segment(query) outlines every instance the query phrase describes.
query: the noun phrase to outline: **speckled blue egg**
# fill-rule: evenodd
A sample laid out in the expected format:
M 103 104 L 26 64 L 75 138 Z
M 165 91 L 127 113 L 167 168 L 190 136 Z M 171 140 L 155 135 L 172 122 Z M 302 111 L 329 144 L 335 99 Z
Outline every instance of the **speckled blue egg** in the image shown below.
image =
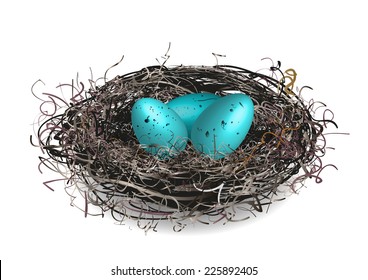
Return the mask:
M 238 148 L 245 138 L 251 126 L 254 114 L 254 106 L 250 97 L 242 93 L 237 93 L 228 95 L 217 100 L 204 111 L 198 118 L 193 125 L 191 132 L 191 141 L 196 150 L 209 156 L 215 159 L 219 159 L 228 155 Z
M 220 98 L 220 96 L 210 93 L 202 92 L 204 93 L 194 93 L 181 96 L 173 99 L 167 103 L 168 107 L 176 112 L 184 122 L 187 128 L 189 138 L 191 135 L 191 130 L 194 123 L 204 110 L 208 107 L 214 102 Z
M 139 142 L 146 151 L 154 155 L 158 156 L 159 159 L 167 159 L 173 157 L 185 149 L 187 143 L 188 135 L 186 127 L 184 123 L 178 115 L 173 110 L 169 109 L 167 105 L 160 101 L 152 98 L 141 98 L 132 107 L 131 117 L 133 130 Z

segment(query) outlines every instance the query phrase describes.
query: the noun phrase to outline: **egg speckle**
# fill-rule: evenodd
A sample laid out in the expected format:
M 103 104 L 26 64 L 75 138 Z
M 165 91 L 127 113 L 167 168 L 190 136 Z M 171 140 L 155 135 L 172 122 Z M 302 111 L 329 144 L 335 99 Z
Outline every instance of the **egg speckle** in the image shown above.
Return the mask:
M 161 159 L 167 159 L 176 155 L 185 149 L 187 143 L 188 135 L 187 129 L 184 123 L 178 115 L 165 104 L 158 100 L 151 98 L 143 98 L 138 100 L 132 108 L 131 117 L 133 130 L 138 141 L 145 150 Z

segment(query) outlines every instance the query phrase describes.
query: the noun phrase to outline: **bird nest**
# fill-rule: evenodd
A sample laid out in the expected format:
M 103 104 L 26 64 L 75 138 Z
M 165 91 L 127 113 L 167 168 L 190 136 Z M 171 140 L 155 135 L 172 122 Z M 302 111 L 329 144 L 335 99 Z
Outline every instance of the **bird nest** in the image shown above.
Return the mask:
M 315 120 L 314 115 L 318 108 L 325 108 L 324 103 L 306 102 L 301 95 L 302 88 L 294 91 L 296 73 L 292 69 L 282 72 L 279 65 L 270 67 L 267 75 L 230 65 L 202 66 L 183 66 L 167 67 L 163 65 L 152 66 L 105 81 L 102 86 L 92 86 L 87 91 L 72 84 L 73 96 L 67 101 L 56 95 L 46 94 L 49 99 L 41 104 L 55 105 L 54 112 L 47 112 L 41 108 L 43 122 L 38 124 L 37 145 L 48 156 L 40 157 L 41 163 L 62 175 L 61 180 L 66 180 L 66 189 L 74 188 L 70 194 L 73 202 L 78 191 L 83 198 L 83 205 L 79 207 L 87 214 L 95 215 L 111 211 L 113 217 L 121 222 L 127 219 L 133 219 L 153 225 L 162 220 L 171 220 L 175 230 L 180 230 L 191 221 L 206 223 L 247 219 L 251 213 L 260 212 L 275 200 L 285 198 L 282 194 L 285 189 L 296 192 L 308 178 L 315 178 L 317 182 L 321 182 L 320 173 L 324 167 L 320 158 L 327 152 L 323 133 L 327 123 L 335 124 L 332 119 Z M 165 102 L 187 93 L 211 92 L 222 97 L 237 91 L 249 95 L 254 104 L 254 119 L 248 134 L 239 147 L 231 154 L 221 159 L 215 159 L 198 153 L 189 142 L 185 150 L 173 158 L 162 160 L 143 150 L 134 134 L 131 123 L 131 112 L 133 104 L 140 98 L 151 97 Z M 92 209 L 101 209 L 94 214 Z

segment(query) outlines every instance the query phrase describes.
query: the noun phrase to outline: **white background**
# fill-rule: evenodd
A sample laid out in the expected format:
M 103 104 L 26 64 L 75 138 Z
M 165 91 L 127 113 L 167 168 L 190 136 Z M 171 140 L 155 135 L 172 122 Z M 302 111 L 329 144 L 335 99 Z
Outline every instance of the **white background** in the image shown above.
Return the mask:
M 117 265 L 121 267 L 165 267 L 202 269 L 206 266 L 258 266 L 260 273 L 252 279 L 367 279 L 367 226 L 366 137 L 367 53 L 366 29 L 368 25 L 363 1 L 181 1 L 155 1 L 8 1 L 0 7 L 0 47 L 1 113 L 0 254 L 4 279 L 105 279 L 124 278 L 110 276 L 110 270 Z M 146 234 L 133 225 L 118 226 L 109 218 L 84 218 L 83 213 L 69 205 L 69 199 L 61 186 L 51 193 L 42 183 L 55 178 L 55 174 L 48 172 L 41 174 L 37 170 L 39 150 L 30 145 L 29 137 L 39 104 L 31 94 L 30 88 L 37 79 L 42 79 L 46 85 L 42 90 L 54 91 L 59 82 L 69 82 L 79 73 L 82 79 L 88 79 L 90 66 L 96 77 L 102 76 L 105 70 L 125 55 L 123 63 L 109 72 L 109 78 L 153 64 L 167 51 L 168 42 L 172 43 L 168 65 L 213 65 L 215 61 L 212 52 L 227 55 L 220 62 L 255 70 L 270 66 L 261 58 L 268 57 L 282 61 L 282 69 L 295 68 L 298 74 L 297 84 L 313 86 L 314 90 L 308 92 L 309 97 L 325 102 L 334 112 L 339 129 L 330 128 L 332 132 L 350 132 L 349 136 L 327 135 L 328 145 L 337 148 L 329 152 L 323 161 L 336 164 L 339 169 L 326 168 L 322 175 L 324 182 L 316 185 L 311 179 L 300 193 L 274 206 L 268 214 L 241 224 L 209 227 L 192 226 L 177 234 L 166 229 Z M 239 275 L 229 279 L 243 279 Z

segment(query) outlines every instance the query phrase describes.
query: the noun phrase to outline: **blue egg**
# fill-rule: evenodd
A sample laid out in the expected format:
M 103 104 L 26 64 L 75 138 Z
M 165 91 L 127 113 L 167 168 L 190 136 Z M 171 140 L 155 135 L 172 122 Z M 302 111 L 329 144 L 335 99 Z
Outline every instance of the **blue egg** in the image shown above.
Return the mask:
M 191 135 L 191 130 L 194 123 L 204 110 L 208 107 L 214 102 L 220 98 L 220 96 L 211 93 L 207 93 L 194 93 L 181 96 L 173 99 L 167 103 L 168 107 L 176 112 L 184 122 L 187 128 L 189 138 Z
M 172 158 L 185 149 L 188 138 L 188 133 L 185 124 L 174 110 L 169 109 L 167 105 L 160 101 L 152 98 L 142 98 L 133 105 L 131 115 L 133 130 L 139 142 L 146 151 L 156 156 L 160 159 L 165 159 Z
M 228 155 L 238 148 L 245 138 L 251 126 L 254 114 L 254 106 L 250 97 L 242 93 L 228 95 L 217 100 L 204 111 L 198 118 L 193 125 L 191 132 L 191 141 L 196 150 L 209 156 L 215 159 L 219 159 Z

